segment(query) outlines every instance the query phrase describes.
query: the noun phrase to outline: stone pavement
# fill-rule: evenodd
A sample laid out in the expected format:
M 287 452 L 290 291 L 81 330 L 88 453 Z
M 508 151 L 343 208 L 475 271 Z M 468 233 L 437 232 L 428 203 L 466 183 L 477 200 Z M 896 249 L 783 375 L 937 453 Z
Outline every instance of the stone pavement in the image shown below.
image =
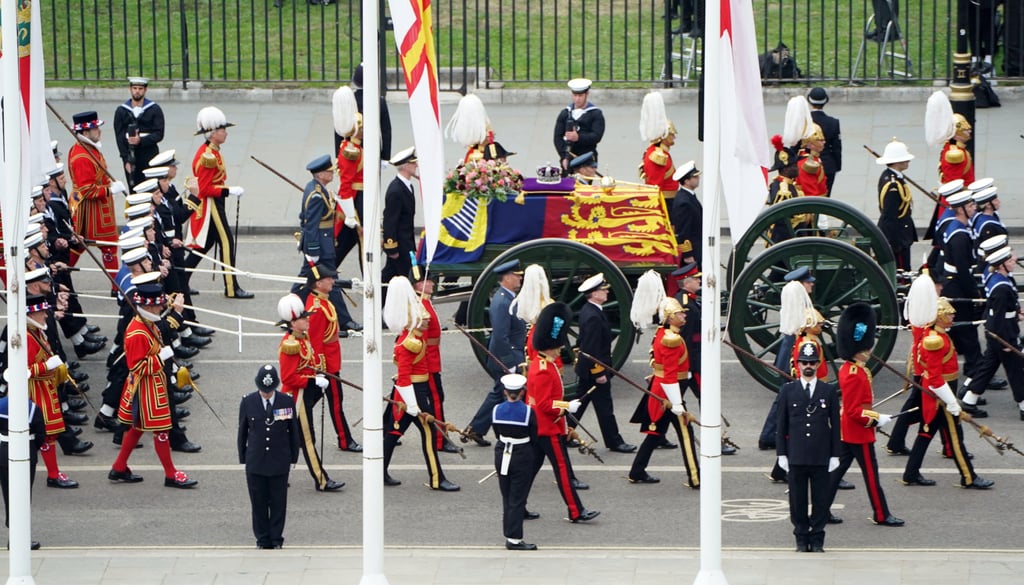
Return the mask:
M 289 548 L 273 551 L 225 548 L 167 549 L 81 549 L 43 550 L 34 554 L 33 571 L 37 585 L 68 584 L 67 574 L 75 574 L 74 585 L 309 585 L 361 583 L 362 552 L 355 548 Z M 512 552 L 494 549 L 420 548 L 387 548 L 385 555 L 385 576 L 391 585 L 540 585 L 579 583 L 590 585 L 655 585 L 692 583 L 700 568 L 699 552 L 691 549 L 545 548 L 535 552 Z M 874 585 L 918 584 L 941 585 L 1015 585 L 1021 582 L 1024 558 L 1019 551 L 985 552 L 965 550 L 854 551 L 829 548 L 824 555 L 765 549 L 727 550 L 723 553 L 723 573 L 731 585 L 846 585 L 870 583 Z

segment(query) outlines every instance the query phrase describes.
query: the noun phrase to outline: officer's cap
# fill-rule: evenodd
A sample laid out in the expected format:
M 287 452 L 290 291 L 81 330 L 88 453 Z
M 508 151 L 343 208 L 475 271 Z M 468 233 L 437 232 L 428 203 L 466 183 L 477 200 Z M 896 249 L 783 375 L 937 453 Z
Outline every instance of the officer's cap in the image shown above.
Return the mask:
M 597 164 L 595 160 L 593 152 L 587 152 L 572 159 L 569 164 L 571 169 L 578 169 L 587 166 L 597 169 Z
M 494 273 L 500 276 L 510 272 L 516 274 L 522 274 L 522 270 L 520 270 L 520 261 L 517 259 L 513 259 L 496 266 L 493 270 Z
M 786 282 L 794 281 L 807 282 L 816 282 L 815 276 L 811 275 L 809 267 L 803 266 L 792 271 L 786 274 L 784 278 Z
M 606 290 L 610 288 L 609 284 L 605 279 L 603 273 L 598 273 L 586 279 L 578 288 L 578 292 L 585 294 L 602 289 Z
M 671 273 L 671 276 L 678 281 L 688 278 L 697 278 L 703 275 L 702 274 L 696 262 L 691 262 L 677 269 Z
M 678 167 L 673 175 L 673 180 L 678 181 L 682 181 L 694 176 L 698 176 L 701 174 L 700 170 L 696 168 L 695 161 L 691 160 Z
M 316 158 L 306 165 L 306 170 L 314 174 L 324 171 L 333 170 L 334 166 L 330 154 L 326 154 Z
M 416 162 L 417 160 L 415 153 L 415 147 L 410 147 L 403 150 L 394 155 L 388 162 L 393 166 L 398 167 L 407 163 Z

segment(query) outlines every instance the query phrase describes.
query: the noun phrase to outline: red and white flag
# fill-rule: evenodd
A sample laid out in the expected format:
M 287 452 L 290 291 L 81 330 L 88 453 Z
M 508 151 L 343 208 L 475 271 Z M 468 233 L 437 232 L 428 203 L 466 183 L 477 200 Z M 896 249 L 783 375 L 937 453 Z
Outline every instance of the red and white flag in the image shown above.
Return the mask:
M 752 4 L 751 0 L 720 0 L 721 12 L 720 95 L 720 157 L 722 192 L 726 202 L 732 241 L 737 242 L 762 210 L 767 190 L 767 169 L 771 166 L 758 59 Z
M 445 169 L 440 109 L 436 52 L 433 39 L 431 0 L 388 0 L 394 25 L 394 33 L 404 71 L 416 152 L 419 166 L 421 200 L 424 212 L 426 265 L 430 263 L 437 245 L 440 228 Z

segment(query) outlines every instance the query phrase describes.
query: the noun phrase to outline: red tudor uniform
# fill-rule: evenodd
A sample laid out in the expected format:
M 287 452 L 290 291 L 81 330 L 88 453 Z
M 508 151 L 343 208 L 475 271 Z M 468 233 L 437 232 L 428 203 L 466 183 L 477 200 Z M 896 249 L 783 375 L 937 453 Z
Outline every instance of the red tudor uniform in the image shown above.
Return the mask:
M 953 139 L 946 142 L 940 154 L 939 175 L 940 185 L 956 179 L 963 179 L 965 186 L 975 181 L 975 171 L 971 154 L 964 144 Z
M 117 229 L 113 198 L 111 191 L 111 181 L 105 170 L 107 166 L 102 153 L 92 145 L 77 141 L 68 152 L 68 168 L 72 183 L 75 187 L 70 199 L 72 217 L 77 232 L 86 239 L 106 241 L 115 241 L 117 237 Z M 116 246 L 101 246 L 104 267 L 115 272 L 119 269 Z M 75 264 L 81 252 L 73 249 L 71 253 L 71 264 Z
M 644 154 L 641 171 L 641 177 L 646 184 L 658 186 L 666 200 L 674 197 L 679 188 L 679 182 L 673 178 L 675 169 L 669 149 L 656 142 L 648 147 Z
M 162 361 L 158 355 L 162 344 L 154 330 L 137 315 L 129 322 L 124 335 L 124 352 L 129 374 L 122 393 L 118 417 L 122 423 L 130 425 L 141 431 L 168 431 L 171 427 L 170 405 L 167 393 L 167 383 Z
M 338 320 L 336 310 L 326 295 L 314 290 L 307 298 L 305 309 L 309 316 L 309 327 L 308 336 L 315 353 L 323 356 L 323 367 L 326 372 L 337 375 L 341 372 L 341 351 Z M 339 448 L 348 449 L 353 442 L 352 435 L 344 415 L 342 403 L 343 395 L 340 383 L 334 379 L 329 379 L 327 396 L 331 419 L 338 437 Z
M 799 155 L 797 183 L 805 196 L 827 196 L 828 191 L 826 174 L 818 154 L 806 150 L 802 150 Z
M 28 361 L 30 398 L 41 410 L 46 430 L 46 436 L 37 438 L 41 454 L 47 469 L 47 484 L 63 488 L 74 488 L 79 485 L 60 472 L 55 448 L 57 438 L 65 429 L 59 396 L 57 390 L 58 386 L 67 379 L 67 367 L 62 364 L 52 369 L 47 366 L 46 361 L 55 355 L 44 334 L 29 320 L 27 327 L 27 357 Z
M 323 467 L 322 459 L 316 448 L 316 439 L 314 427 L 313 408 L 320 399 L 322 391 L 312 383 L 315 369 L 324 369 L 323 357 L 316 353 L 306 334 L 289 332 L 284 335 L 279 346 L 279 369 L 281 381 L 281 391 L 292 397 L 295 401 L 299 428 L 301 435 L 301 446 L 306 463 L 318 491 L 324 491 L 331 481 Z

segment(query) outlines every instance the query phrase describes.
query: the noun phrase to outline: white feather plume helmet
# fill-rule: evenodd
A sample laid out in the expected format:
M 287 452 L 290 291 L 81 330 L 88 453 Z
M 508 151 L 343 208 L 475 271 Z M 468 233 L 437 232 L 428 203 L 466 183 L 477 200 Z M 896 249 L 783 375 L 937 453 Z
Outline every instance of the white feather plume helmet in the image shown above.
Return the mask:
M 910 324 L 916 327 L 926 327 L 936 320 L 938 309 L 938 296 L 934 282 L 927 272 L 923 272 L 913 281 L 907 294 L 904 309 L 904 316 Z
M 640 133 L 642 140 L 649 143 L 658 141 L 666 137 L 672 130 L 667 115 L 663 97 L 660 92 L 652 92 L 645 95 L 642 104 L 639 126 Z
M 410 281 L 405 276 L 396 276 L 389 281 L 387 294 L 382 312 L 383 319 L 390 330 L 398 332 L 403 330 L 419 327 L 422 315 L 422 304 Z
M 665 297 L 665 292 L 661 276 L 655 270 L 647 270 L 638 280 L 630 311 L 630 317 L 634 327 L 642 330 L 652 325 L 652 318 L 659 310 L 661 302 Z
M 535 323 L 542 309 L 553 301 L 550 294 L 550 287 L 547 275 L 543 267 L 537 264 L 531 264 L 525 268 L 522 285 L 515 298 L 510 305 L 510 312 L 529 324 Z
M 445 128 L 445 136 L 467 148 L 487 142 L 491 125 L 484 105 L 478 96 L 474 94 L 468 94 L 461 98 L 455 112 Z
M 936 91 L 928 98 L 925 116 L 925 138 L 928 145 L 934 148 L 939 147 L 954 136 L 955 129 L 952 106 L 944 91 Z
M 791 281 L 784 286 L 781 292 L 779 332 L 782 334 L 795 335 L 803 328 L 813 323 L 815 316 L 815 310 L 812 302 L 803 284 L 799 281 Z
M 350 86 L 341 86 L 334 93 L 332 97 L 332 104 L 333 124 L 336 133 L 343 137 L 349 137 L 355 133 L 359 124 L 359 117 L 358 106 L 353 91 Z
M 208 106 L 201 109 L 197 115 L 197 128 L 196 135 L 201 134 L 222 128 L 234 126 L 234 124 L 227 122 L 226 116 L 219 108 L 212 106 Z
M 800 141 L 814 135 L 814 124 L 810 108 L 804 96 L 795 96 L 788 101 L 785 118 L 782 136 L 785 147 L 794 147 L 799 145 Z
M 301 316 L 305 311 L 304 305 L 300 297 L 295 294 L 291 293 L 283 296 L 278 302 L 277 309 L 281 324 L 287 324 Z

